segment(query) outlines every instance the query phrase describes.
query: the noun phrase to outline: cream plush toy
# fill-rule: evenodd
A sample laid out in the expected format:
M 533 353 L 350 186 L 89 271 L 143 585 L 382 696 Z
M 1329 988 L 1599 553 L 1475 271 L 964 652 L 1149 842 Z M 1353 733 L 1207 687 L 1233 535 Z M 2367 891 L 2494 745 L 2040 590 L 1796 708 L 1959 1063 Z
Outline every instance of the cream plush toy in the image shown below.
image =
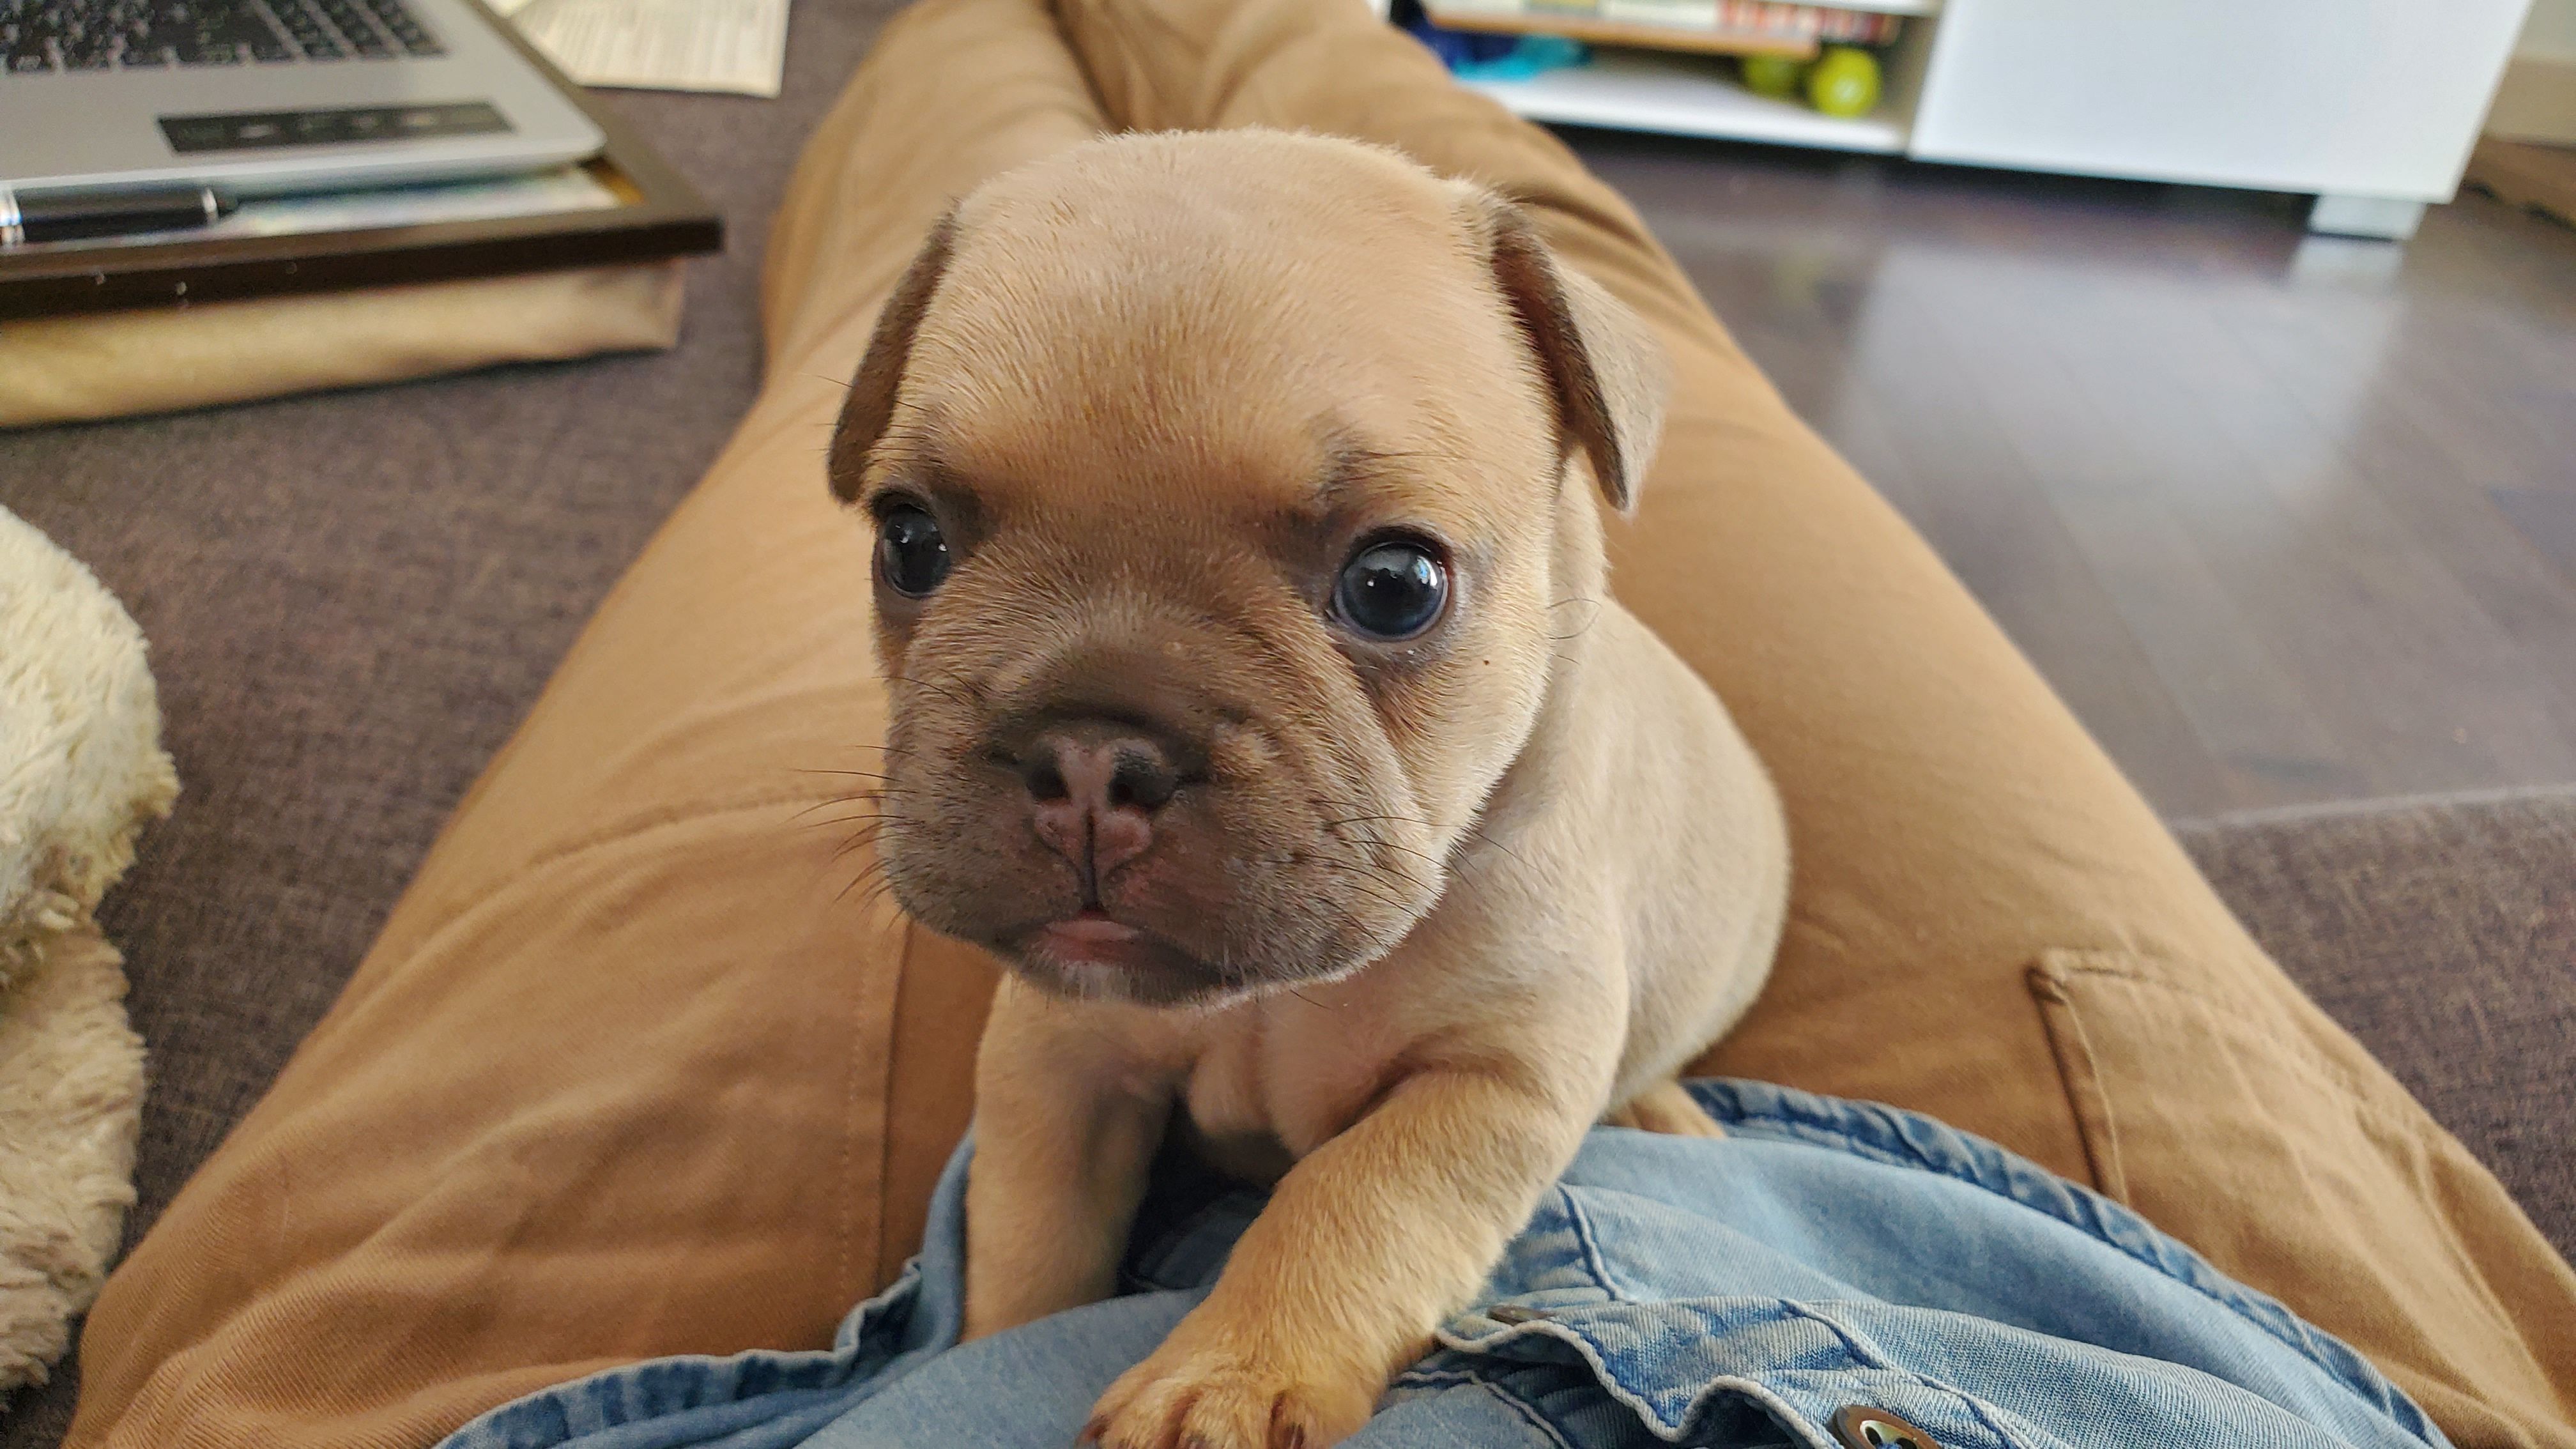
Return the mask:
M 139 827 L 168 811 L 178 786 L 171 761 L 158 745 L 159 715 L 140 630 L 86 569 L 13 514 L 0 509 L 0 1392 L 43 1380 L 66 1348 L 69 1322 L 95 1296 L 134 1196 L 131 1179 L 143 1086 L 143 1046 L 126 1022 L 122 960 L 92 919 L 101 895 L 132 861 Z

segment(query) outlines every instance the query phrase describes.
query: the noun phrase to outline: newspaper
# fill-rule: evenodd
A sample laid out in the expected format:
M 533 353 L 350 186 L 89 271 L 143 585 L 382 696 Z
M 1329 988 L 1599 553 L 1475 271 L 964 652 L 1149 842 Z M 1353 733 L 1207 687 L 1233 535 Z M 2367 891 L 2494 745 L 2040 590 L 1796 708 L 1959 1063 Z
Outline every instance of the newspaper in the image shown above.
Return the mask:
M 575 81 L 592 86 L 730 93 L 772 98 L 780 94 L 790 0 L 490 0 Z

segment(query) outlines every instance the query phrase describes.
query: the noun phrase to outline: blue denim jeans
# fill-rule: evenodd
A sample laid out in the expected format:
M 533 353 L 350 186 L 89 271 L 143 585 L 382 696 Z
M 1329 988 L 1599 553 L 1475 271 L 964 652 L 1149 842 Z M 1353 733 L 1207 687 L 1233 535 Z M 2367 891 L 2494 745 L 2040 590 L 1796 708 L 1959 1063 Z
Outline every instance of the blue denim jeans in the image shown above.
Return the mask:
M 2126 1209 L 1979 1140 L 1914 1114 L 1743 1082 L 1691 1084 L 1730 1136 L 1706 1141 L 1600 1127 L 1518 1237 L 1474 1306 L 1443 1325 L 1433 1353 L 1399 1374 L 1352 1446 L 1592 1449 L 1632 1446 L 1832 1446 L 1841 1410 L 1893 1411 L 1948 1449 L 2172 1449 L 2188 1446 L 2442 1446 L 2447 1442 L 2416 1406 L 2350 1349 L 2212 1267 Z M 938 1188 L 923 1251 L 896 1285 L 852 1311 L 830 1351 L 665 1359 L 607 1371 L 499 1408 L 459 1430 L 442 1449 L 662 1449 L 691 1444 L 740 1449 L 918 1449 L 941 1445 L 1065 1449 L 1108 1383 L 1151 1350 L 1212 1283 L 1261 1197 L 1180 1180 L 1159 1183 L 1130 1247 L 1125 1295 L 959 1348 L 966 1148 L 961 1147 Z

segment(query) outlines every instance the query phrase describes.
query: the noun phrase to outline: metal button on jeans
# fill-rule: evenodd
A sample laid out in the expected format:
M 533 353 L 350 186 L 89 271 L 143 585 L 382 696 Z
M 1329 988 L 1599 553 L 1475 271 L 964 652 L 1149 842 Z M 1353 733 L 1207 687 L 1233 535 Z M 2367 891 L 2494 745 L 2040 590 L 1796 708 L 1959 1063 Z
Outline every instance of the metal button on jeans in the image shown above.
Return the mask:
M 1845 1449 L 1940 1449 L 1938 1442 L 1929 1434 L 1900 1417 L 1887 1411 L 1860 1405 L 1847 1405 L 1834 1414 L 1831 1425 Z

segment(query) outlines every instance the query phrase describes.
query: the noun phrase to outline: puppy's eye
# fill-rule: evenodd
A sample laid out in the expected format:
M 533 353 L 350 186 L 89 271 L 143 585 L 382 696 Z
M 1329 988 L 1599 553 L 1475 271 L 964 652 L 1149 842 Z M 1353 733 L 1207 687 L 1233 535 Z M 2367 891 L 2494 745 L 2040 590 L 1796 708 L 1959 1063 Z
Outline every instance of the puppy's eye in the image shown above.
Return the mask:
M 952 563 L 950 550 L 936 520 L 925 510 L 912 504 L 897 504 L 886 509 L 880 517 L 877 556 L 878 569 L 885 582 L 899 594 L 916 598 L 928 595 L 946 578 Z
M 1422 539 L 1395 535 L 1365 543 L 1343 567 L 1336 584 L 1334 602 L 1338 616 L 1357 632 L 1383 640 L 1405 640 L 1426 631 L 1441 616 L 1448 596 L 1448 571 L 1437 548 Z

